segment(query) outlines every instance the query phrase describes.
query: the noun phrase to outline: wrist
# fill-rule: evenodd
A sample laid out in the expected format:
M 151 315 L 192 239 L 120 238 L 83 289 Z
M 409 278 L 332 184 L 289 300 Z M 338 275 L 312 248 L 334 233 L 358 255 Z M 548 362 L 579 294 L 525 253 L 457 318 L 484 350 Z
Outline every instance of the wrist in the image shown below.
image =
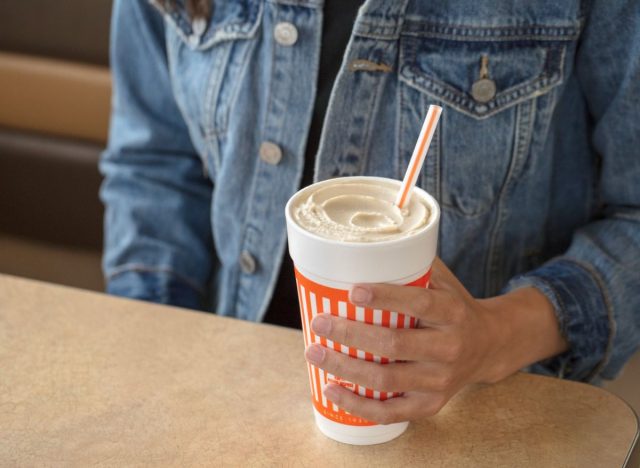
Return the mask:
M 553 306 L 546 296 L 534 287 L 527 287 L 512 291 L 507 294 L 479 301 L 485 310 L 491 346 L 487 368 L 484 373 L 484 382 L 496 382 L 536 362 L 552 357 L 565 351 L 569 347 L 561 333 Z

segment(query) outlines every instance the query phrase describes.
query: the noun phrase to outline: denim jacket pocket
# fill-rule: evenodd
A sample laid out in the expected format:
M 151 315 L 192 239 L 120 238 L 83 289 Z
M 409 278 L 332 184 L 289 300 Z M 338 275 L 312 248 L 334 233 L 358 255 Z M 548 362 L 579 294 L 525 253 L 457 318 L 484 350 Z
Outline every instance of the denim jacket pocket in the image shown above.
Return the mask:
M 446 108 L 431 153 L 434 160 L 428 161 L 423 183 L 438 196 L 443 208 L 466 217 L 478 217 L 490 211 L 505 186 L 519 175 L 529 154 L 532 134 L 547 125 L 557 97 L 552 90 L 563 82 L 563 73 L 567 44 L 578 36 L 573 27 L 491 27 L 449 26 L 409 20 L 404 26 L 400 41 L 401 119 L 410 119 L 401 123 L 400 128 L 421 128 L 415 117 L 422 115 L 427 104 L 436 102 Z M 408 149 L 401 146 L 399 154 L 406 154 Z M 411 142 L 404 143 L 401 136 L 401 144 L 410 148 Z
M 216 0 L 213 4 L 212 15 L 207 25 L 192 23 L 183 2 L 179 0 L 176 7 L 165 14 L 167 51 L 174 95 L 189 127 L 192 139 L 202 154 L 207 153 L 209 158 L 213 160 L 214 168 L 219 165 L 217 142 L 220 135 L 226 133 L 229 114 L 246 70 L 246 66 L 256 42 L 257 32 L 260 26 L 264 7 L 264 0 Z

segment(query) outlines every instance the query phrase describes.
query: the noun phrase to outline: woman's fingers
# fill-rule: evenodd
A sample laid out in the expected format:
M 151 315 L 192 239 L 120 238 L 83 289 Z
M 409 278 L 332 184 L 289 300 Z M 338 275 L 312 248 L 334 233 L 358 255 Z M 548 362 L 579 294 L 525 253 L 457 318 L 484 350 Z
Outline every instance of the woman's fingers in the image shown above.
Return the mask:
M 427 289 L 418 287 L 384 284 L 360 284 L 354 286 L 350 292 L 350 300 L 353 304 L 374 309 L 388 310 L 407 314 L 420 319 L 422 325 L 437 326 L 448 325 L 457 321 L 464 310 L 465 305 L 458 295 L 445 290 Z
M 311 325 L 312 330 L 318 335 L 340 344 L 351 347 L 379 356 L 383 356 L 393 360 L 422 361 L 441 361 L 448 362 L 458 354 L 461 343 L 456 340 L 456 335 L 440 333 L 433 329 L 395 329 L 368 324 L 333 316 L 329 314 L 321 314 L 313 318 Z
M 417 362 L 400 362 L 384 364 L 354 358 L 344 354 L 326 348 L 318 344 L 313 344 L 306 349 L 305 356 L 310 363 L 340 378 L 361 386 L 379 391 L 390 392 L 420 391 L 427 392 L 448 392 L 458 384 L 450 367 L 446 364 Z
M 382 401 L 371 399 L 357 395 L 339 385 L 329 384 L 324 391 L 327 398 L 341 408 L 351 413 L 381 424 L 388 424 L 433 416 L 446 404 L 448 398 L 445 394 L 433 393 L 409 392 L 402 396 Z

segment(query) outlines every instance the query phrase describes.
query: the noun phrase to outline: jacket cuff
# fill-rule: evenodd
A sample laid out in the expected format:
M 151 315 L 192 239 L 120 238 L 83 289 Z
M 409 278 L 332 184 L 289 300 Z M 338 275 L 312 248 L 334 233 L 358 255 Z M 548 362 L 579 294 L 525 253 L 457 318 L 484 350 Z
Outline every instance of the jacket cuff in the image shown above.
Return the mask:
M 534 287 L 541 291 L 550 301 L 554 308 L 561 332 L 569 345 L 568 351 L 549 359 L 534 364 L 527 369 L 532 372 L 574 380 L 589 381 L 597 380 L 598 374 L 609 359 L 612 338 L 615 328 L 609 308 L 597 276 L 585 267 L 571 260 L 559 259 L 547 263 L 537 269 L 511 280 L 507 285 L 503 292 L 507 292 L 524 287 Z
M 193 309 L 202 310 L 202 293 L 192 285 L 169 270 L 133 269 L 124 269 L 110 276 L 107 283 L 106 292 L 112 295 L 181 307 Z

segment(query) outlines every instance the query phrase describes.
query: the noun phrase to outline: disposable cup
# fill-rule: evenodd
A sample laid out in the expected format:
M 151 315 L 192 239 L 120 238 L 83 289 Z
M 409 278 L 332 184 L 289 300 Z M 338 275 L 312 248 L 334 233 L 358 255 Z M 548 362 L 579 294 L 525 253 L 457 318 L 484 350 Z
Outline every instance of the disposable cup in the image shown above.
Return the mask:
M 431 266 L 436 254 L 440 209 L 434 198 L 420 188 L 413 188 L 412 197 L 418 197 L 431 211 L 425 226 L 410 236 L 397 239 L 374 242 L 345 242 L 327 239 L 306 230 L 294 220 L 293 209 L 312 192 L 327 185 L 357 182 L 373 182 L 399 189 L 401 182 L 391 179 L 372 177 L 345 177 L 316 183 L 297 192 L 288 202 L 285 209 L 290 254 L 294 263 L 305 346 L 318 343 L 352 357 L 385 364 L 391 362 L 388 358 L 336 343 L 314 334 L 309 327 L 314 315 L 324 313 L 381 326 L 396 328 L 412 328 L 417 326 L 417 319 L 397 311 L 380 310 L 354 306 L 348 300 L 348 290 L 355 283 L 387 283 L 427 287 L 431 271 Z M 321 369 L 308 364 L 313 410 L 317 427 L 327 436 L 340 442 L 358 445 L 378 444 L 394 439 L 406 430 L 408 422 L 381 425 L 346 412 L 325 397 L 323 389 L 327 383 L 336 383 L 364 397 L 383 400 L 400 396 L 400 393 L 389 393 L 363 387 L 325 372 Z

